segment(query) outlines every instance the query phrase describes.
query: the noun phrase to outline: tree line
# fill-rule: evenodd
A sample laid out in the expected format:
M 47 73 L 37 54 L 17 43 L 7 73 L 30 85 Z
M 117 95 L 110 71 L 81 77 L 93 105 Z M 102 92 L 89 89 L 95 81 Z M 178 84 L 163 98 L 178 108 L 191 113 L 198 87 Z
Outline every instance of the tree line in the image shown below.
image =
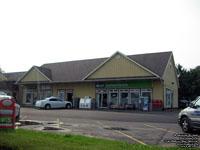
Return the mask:
M 177 65 L 177 69 L 179 81 L 180 86 L 179 91 L 179 100 L 188 100 L 192 101 L 193 100 L 198 96 L 200 96 L 200 66 L 195 67 L 194 69 L 190 69 L 188 70 L 184 68 L 184 67 L 179 64 Z

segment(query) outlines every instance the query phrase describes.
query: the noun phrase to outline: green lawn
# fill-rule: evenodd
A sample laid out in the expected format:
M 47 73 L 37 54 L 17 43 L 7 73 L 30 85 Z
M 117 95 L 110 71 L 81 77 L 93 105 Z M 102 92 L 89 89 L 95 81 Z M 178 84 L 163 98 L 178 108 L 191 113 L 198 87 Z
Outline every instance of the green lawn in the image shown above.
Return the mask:
M 138 144 L 132 144 L 124 142 L 118 141 L 114 141 L 88 137 L 77 135 L 62 135 L 43 132 L 40 132 L 29 130 L 18 129 L 13 132 L 0 132 L 0 150 L 158 150 L 156 149 L 163 150 L 179 150 L 183 148 L 175 147 L 169 147 L 149 146 L 145 146 Z M 190 148 L 193 150 L 195 149 Z

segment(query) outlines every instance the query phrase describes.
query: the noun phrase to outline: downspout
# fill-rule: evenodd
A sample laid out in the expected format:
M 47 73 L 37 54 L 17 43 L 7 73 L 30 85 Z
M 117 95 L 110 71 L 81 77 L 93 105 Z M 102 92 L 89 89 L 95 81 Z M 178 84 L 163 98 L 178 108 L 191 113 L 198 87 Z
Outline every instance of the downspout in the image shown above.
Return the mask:
M 162 89 L 163 93 L 162 91 L 163 95 L 163 106 L 162 110 L 164 111 L 165 99 L 165 88 L 164 81 L 161 77 L 160 80 L 162 85 Z

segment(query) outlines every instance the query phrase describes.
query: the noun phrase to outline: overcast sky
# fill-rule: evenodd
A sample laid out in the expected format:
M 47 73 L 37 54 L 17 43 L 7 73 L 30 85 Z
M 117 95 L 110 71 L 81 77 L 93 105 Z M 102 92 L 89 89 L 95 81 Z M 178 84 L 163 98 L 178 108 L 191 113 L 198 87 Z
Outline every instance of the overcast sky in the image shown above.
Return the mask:
M 34 65 L 40 66 L 45 63 L 49 63 L 76 60 L 97 58 L 110 56 L 117 51 L 119 51 L 126 55 L 168 51 L 173 51 L 176 65 L 179 63 L 186 68 L 193 68 L 200 65 L 200 0 L 97 0 L 21 0 L 0 0 L 0 67 L 6 72 L 27 71 Z

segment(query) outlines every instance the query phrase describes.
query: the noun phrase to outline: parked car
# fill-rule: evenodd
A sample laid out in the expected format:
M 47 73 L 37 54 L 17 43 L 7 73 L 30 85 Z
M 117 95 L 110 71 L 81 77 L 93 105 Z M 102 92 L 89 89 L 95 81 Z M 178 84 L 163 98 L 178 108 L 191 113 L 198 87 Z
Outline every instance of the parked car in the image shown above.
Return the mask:
M 181 111 L 178 116 L 178 122 L 184 132 L 188 133 L 192 131 L 194 129 L 200 129 L 200 97 L 199 95 L 196 99 L 189 104 L 189 107 L 186 108 Z
M 51 109 L 52 108 L 65 108 L 69 109 L 72 108 L 72 104 L 71 102 L 62 100 L 55 97 L 50 97 L 43 100 L 40 100 L 36 101 L 36 102 L 35 106 L 39 108 Z
M 20 117 L 20 105 L 16 103 L 15 104 L 15 121 L 19 121 Z M 4 95 L 0 95 L 0 100 L 5 99 L 14 99 L 15 100 L 12 96 Z

